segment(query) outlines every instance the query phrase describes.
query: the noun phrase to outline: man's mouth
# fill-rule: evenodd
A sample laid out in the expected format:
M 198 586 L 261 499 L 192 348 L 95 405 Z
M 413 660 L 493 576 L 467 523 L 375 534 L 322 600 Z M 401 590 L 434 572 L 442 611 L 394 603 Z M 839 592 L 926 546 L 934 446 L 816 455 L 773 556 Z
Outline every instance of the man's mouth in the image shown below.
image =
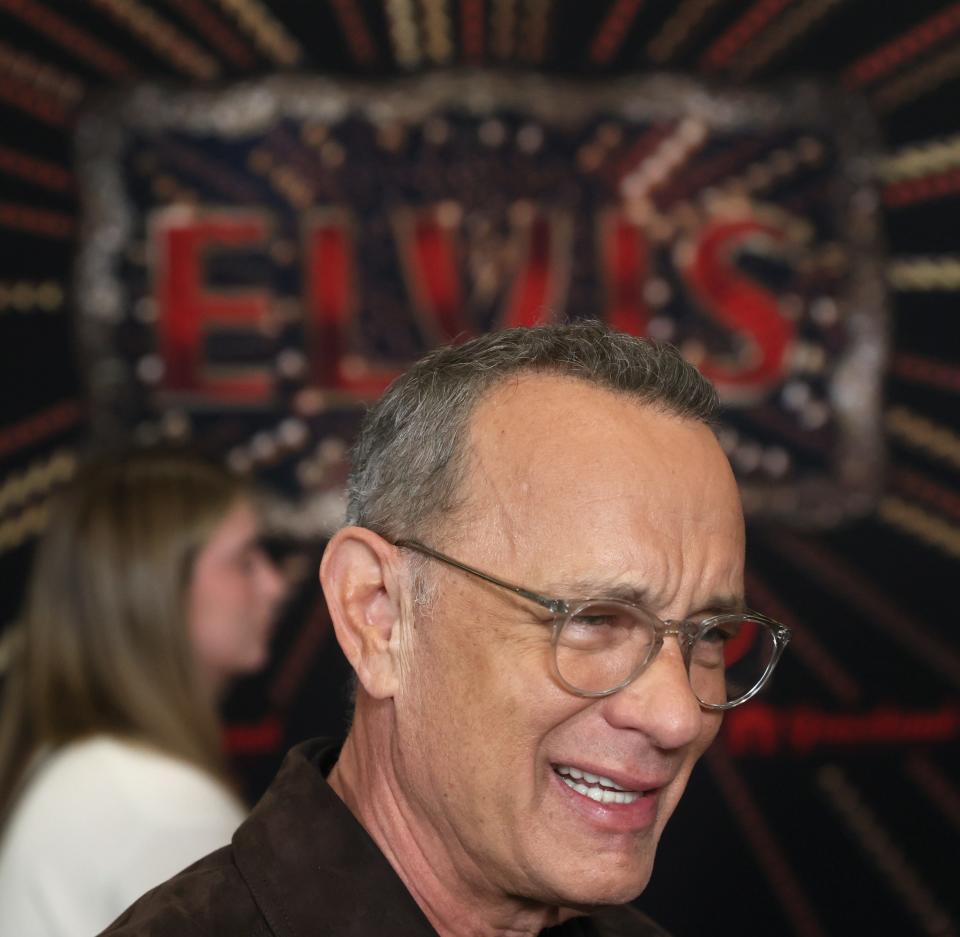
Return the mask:
M 566 765 L 554 765 L 554 770 L 565 784 L 578 793 L 602 804 L 631 804 L 645 795 L 644 791 L 626 789 L 609 778 Z

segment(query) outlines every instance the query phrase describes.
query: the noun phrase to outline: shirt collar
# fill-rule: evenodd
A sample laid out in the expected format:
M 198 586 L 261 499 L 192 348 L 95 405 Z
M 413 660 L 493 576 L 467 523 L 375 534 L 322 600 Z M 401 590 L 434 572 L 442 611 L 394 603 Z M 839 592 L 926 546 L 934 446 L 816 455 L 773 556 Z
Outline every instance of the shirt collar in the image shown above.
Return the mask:
M 359 937 L 397 933 L 415 937 L 437 937 L 436 932 L 374 841 L 324 779 L 339 755 L 339 746 L 327 740 L 312 740 L 290 750 L 273 784 L 232 838 L 236 864 L 273 931 L 283 937 L 311 937 L 320 931 Z

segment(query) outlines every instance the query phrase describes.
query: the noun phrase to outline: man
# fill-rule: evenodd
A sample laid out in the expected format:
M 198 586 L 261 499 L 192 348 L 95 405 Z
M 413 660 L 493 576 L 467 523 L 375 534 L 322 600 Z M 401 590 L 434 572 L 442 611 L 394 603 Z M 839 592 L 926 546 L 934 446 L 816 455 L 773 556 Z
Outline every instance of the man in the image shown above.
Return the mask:
M 433 352 L 397 381 L 369 414 L 354 453 L 347 524 L 330 541 L 320 573 L 339 643 L 358 676 L 354 722 L 342 750 L 310 742 L 292 751 L 270 790 L 228 847 L 201 861 L 139 901 L 107 933 L 114 935 L 450 935 L 539 934 L 656 935 L 664 932 L 628 904 L 648 883 L 657 842 L 696 761 L 718 732 L 722 711 L 754 694 L 765 681 L 789 635 L 780 625 L 742 610 L 744 526 L 734 477 L 708 424 L 716 405 L 714 390 L 674 350 L 585 323 L 500 332 Z

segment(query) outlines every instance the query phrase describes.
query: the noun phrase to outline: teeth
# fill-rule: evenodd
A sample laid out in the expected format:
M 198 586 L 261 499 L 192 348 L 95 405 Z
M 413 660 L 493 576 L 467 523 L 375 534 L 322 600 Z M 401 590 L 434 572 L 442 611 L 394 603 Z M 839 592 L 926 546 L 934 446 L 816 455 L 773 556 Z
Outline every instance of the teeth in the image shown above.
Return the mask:
M 631 804 L 642 796 L 642 792 L 628 790 L 615 783 L 611 779 L 580 770 L 571 766 L 557 766 L 556 770 L 566 784 L 578 793 L 600 803 L 611 804 Z
M 576 768 L 571 766 L 556 766 L 556 771 L 563 776 L 568 776 L 577 780 L 581 779 L 592 785 L 601 785 L 605 787 L 620 791 L 627 790 L 605 776 L 599 776 Z

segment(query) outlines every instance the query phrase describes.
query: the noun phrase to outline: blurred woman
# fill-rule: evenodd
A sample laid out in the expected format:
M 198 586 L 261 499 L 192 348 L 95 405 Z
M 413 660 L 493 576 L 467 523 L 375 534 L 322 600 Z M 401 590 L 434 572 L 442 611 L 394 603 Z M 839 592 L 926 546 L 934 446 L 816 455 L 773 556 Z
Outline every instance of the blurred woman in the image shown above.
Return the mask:
M 246 812 L 226 779 L 216 707 L 230 678 L 258 670 L 266 661 L 273 620 L 282 591 L 281 578 L 259 546 L 257 518 L 249 489 L 224 470 L 183 453 L 139 451 L 88 465 L 51 511 L 49 528 L 39 545 L 28 595 L 21 645 L 15 650 L 0 709 L 0 935 L 94 935 L 139 895 L 229 839 Z

